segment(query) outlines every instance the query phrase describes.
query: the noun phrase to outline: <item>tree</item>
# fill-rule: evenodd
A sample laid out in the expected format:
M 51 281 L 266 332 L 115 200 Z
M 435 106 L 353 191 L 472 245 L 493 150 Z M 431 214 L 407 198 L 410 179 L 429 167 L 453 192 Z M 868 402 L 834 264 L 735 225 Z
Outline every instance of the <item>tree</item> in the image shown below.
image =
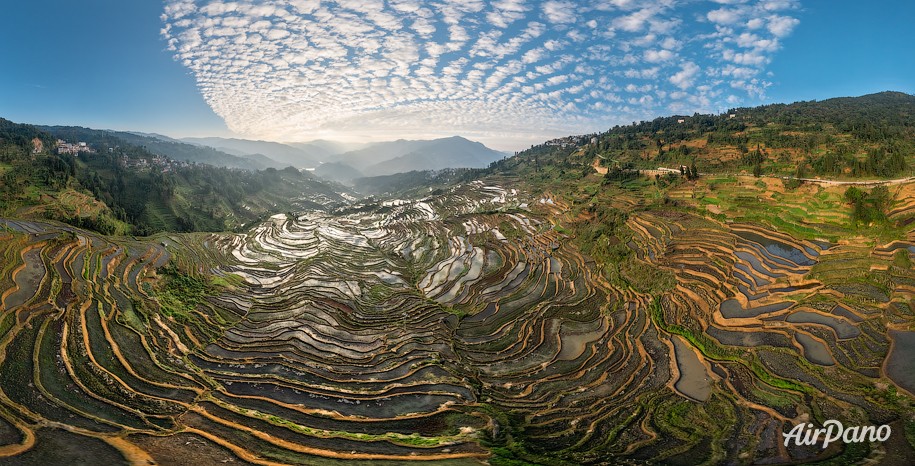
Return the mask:
M 853 186 L 847 189 L 844 195 L 846 202 L 850 203 L 852 207 L 851 218 L 852 223 L 856 225 L 860 222 L 866 224 L 886 222 L 887 218 L 886 213 L 890 206 L 892 200 L 888 188 L 882 185 L 873 189 L 868 193 L 858 188 Z

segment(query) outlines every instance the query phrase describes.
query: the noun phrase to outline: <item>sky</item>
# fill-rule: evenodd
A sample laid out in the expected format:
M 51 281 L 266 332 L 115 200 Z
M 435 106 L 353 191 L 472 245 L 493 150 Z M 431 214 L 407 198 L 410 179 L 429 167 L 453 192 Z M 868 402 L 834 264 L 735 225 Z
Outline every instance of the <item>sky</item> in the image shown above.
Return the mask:
M 733 107 L 861 95 L 890 89 L 915 94 L 915 65 L 909 46 L 915 42 L 915 2 L 900 0 L 865 2 L 857 0 L 242 0 L 142 0 L 33 0 L 6 4 L 0 17 L 0 40 L 7 44 L 0 66 L 0 117 L 22 122 L 151 132 L 174 136 L 230 136 L 288 142 L 327 139 L 358 142 L 460 135 L 502 150 L 518 150 L 554 137 L 602 131 L 612 126 L 671 114 L 716 113 Z

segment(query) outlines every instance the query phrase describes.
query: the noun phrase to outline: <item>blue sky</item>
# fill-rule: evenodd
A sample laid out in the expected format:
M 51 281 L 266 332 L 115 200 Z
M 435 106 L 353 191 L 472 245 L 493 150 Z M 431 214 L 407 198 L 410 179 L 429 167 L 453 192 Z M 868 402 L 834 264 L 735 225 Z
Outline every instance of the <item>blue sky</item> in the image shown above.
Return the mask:
M 0 70 L 0 117 L 26 123 L 76 125 L 96 128 L 167 132 L 179 135 L 192 134 L 228 133 L 225 123 L 206 104 L 196 87 L 194 78 L 166 49 L 166 42 L 160 37 L 162 3 L 155 1 L 88 0 L 83 2 L 35 0 L 5 3 L 0 18 L 0 41 L 5 44 Z
M 33 0 L 5 5 L 0 20 L 0 39 L 7 44 L 0 70 L 0 115 L 13 121 L 156 132 L 174 136 L 231 135 L 267 140 L 302 141 L 320 138 L 364 141 L 463 135 L 500 149 L 518 149 L 554 136 L 601 130 L 611 125 L 675 113 L 714 112 L 730 107 L 826 98 L 892 90 L 915 93 L 915 60 L 910 59 L 915 1 L 698 0 L 431 0 L 285 0 L 220 2 L 208 0 L 125 1 L 91 0 L 82 2 Z

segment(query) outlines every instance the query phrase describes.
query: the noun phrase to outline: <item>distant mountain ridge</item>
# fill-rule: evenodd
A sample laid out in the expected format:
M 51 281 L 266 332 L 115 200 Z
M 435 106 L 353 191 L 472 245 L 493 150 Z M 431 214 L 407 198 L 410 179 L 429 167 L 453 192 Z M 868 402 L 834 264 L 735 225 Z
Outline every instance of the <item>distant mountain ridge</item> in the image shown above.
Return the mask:
M 471 141 L 459 136 L 430 140 L 401 140 L 371 144 L 364 148 L 341 154 L 336 158 L 337 162 L 367 176 L 383 176 L 418 171 L 434 171 L 452 168 L 486 168 L 490 163 L 504 158 L 507 154 L 491 149 L 480 143 Z M 334 169 L 334 174 L 342 172 L 341 168 L 338 164 Z M 327 172 L 319 167 L 316 173 Z M 351 181 L 337 178 L 336 181 L 346 182 Z
M 291 166 L 300 169 L 309 169 L 322 178 L 347 184 L 355 179 L 367 176 L 378 176 L 417 171 L 434 171 L 451 168 L 483 168 L 507 155 L 459 136 L 428 140 L 402 140 L 374 143 L 345 143 L 323 140 L 285 144 L 276 142 L 216 137 L 196 137 L 176 139 L 161 134 L 88 129 L 79 127 L 47 126 L 40 128 L 71 142 L 108 136 L 146 149 L 153 153 L 166 156 L 174 160 L 208 164 L 212 166 L 250 170 L 279 169 Z
M 365 148 L 371 143 L 349 143 L 326 140 L 314 140 L 307 142 L 286 143 L 286 145 L 312 153 L 317 157 L 320 155 L 319 161 L 324 162 L 332 161 L 334 157 L 340 154 Z
M 396 158 L 421 149 L 430 144 L 431 141 L 421 140 L 402 140 L 374 143 L 362 149 L 346 152 L 338 156 L 336 160 L 346 164 L 361 171 L 375 164 Z
M 504 158 L 506 154 L 489 148 L 481 143 L 468 140 L 462 137 L 456 136 L 448 138 L 426 141 L 418 147 L 402 155 L 375 163 L 362 171 L 373 176 L 382 175 L 388 175 L 413 171 L 433 171 L 451 168 L 485 168 L 491 163 Z
M 317 176 L 329 180 L 339 182 L 345 184 L 350 184 L 354 180 L 365 176 L 362 172 L 342 162 L 328 162 L 318 166 L 313 173 Z
M 309 146 L 308 150 L 276 142 L 260 141 L 232 138 L 210 137 L 200 138 L 182 138 L 183 142 L 200 146 L 205 146 L 214 148 L 240 156 L 260 155 L 271 159 L 285 166 L 292 166 L 298 168 L 313 168 L 320 164 L 319 160 L 328 156 L 328 151 L 318 146 Z
M 344 183 L 365 176 L 376 176 L 415 171 L 433 171 L 451 168 L 483 168 L 507 155 L 491 149 L 480 143 L 471 141 L 459 136 L 430 140 L 400 140 L 375 143 L 357 144 L 320 140 L 302 143 L 281 143 L 217 137 L 181 139 L 186 143 L 211 147 L 223 152 L 265 163 L 264 157 L 282 164 L 294 166 L 301 169 L 314 169 L 315 174 L 327 179 Z

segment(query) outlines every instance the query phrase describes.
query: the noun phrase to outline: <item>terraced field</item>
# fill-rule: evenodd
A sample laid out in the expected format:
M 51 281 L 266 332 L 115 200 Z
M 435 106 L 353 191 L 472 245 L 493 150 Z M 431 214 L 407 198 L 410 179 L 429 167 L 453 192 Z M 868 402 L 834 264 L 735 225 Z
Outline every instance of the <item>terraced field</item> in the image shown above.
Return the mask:
M 98 236 L 57 224 L 5 220 L 0 242 L 3 258 L 0 279 L 0 464 L 40 464 L 82 461 L 145 464 L 312 464 L 432 461 L 450 464 L 545 462 L 558 463 L 786 463 L 824 459 L 905 464 L 915 451 L 903 432 L 913 429 L 911 360 L 915 345 L 915 271 L 915 224 L 906 238 L 875 245 L 810 238 L 746 218 L 734 221 L 683 209 L 635 209 L 636 201 L 622 196 L 615 201 L 631 210 L 625 225 L 636 262 L 675 275 L 673 290 L 654 295 L 611 284 L 555 223 L 570 209 L 562 200 L 477 181 L 427 198 L 354 205 L 331 213 L 307 212 L 274 216 L 246 234 L 163 235 L 141 240 Z M 781 434 L 797 424 L 828 419 L 863 425 L 891 423 L 894 435 L 888 444 L 784 447 Z M 891 218 L 910 225 L 915 215 L 915 196 L 910 185 L 900 188 Z

